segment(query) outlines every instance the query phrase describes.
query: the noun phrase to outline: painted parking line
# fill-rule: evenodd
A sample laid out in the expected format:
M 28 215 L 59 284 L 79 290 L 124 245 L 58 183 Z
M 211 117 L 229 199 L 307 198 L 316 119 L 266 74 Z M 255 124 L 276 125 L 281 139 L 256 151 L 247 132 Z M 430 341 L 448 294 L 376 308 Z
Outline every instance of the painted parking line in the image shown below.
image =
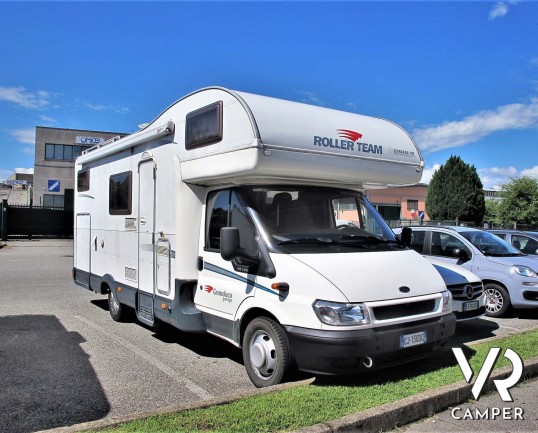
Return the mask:
M 159 360 L 159 359 L 135 345 L 123 339 L 102 330 L 99 326 L 83 316 L 74 316 L 79 320 L 89 326 L 102 335 L 131 351 L 177 382 L 202 399 L 210 399 L 214 397 L 213 395 L 193 382 L 179 374 L 173 369 Z

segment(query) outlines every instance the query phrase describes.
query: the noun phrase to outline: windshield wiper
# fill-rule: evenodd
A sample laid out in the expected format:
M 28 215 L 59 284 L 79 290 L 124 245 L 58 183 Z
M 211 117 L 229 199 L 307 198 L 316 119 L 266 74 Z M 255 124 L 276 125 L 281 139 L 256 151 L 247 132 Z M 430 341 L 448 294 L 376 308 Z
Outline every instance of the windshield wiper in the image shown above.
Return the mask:
M 310 243 L 315 243 L 328 244 L 335 243 L 335 241 L 331 239 L 327 238 L 313 237 L 304 237 L 306 238 L 289 239 L 284 241 L 280 241 L 276 244 L 278 245 L 295 244 Z

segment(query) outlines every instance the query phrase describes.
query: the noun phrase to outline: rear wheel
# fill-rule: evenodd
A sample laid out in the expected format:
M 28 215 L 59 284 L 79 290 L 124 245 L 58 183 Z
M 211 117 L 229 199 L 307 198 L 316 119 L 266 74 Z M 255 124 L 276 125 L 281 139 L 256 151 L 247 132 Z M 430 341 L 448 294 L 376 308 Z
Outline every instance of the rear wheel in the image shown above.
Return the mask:
M 251 321 L 246 328 L 243 339 L 243 357 L 246 370 L 253 384 L 259 388 L 275 385 L 281 383 L 289 374 L 293 366 L 293 360 L 291 348 L 286 332 L 276 321 L 267 317 L 260 317 Z
M 108 294 L 108 300 L 109 312 L 111 316 L 114 321 L 119 322 L 124 319 L 126 315 L 125 308 L 119 301 L 116 295 L 113 290 L 110 290 Z
M 488 283 L 484 285 L 484 290 L 486 294 L 486 315 L 492 317 L 500 317 L 506 314 L 506 313 L 510 307 L 510 298 L 507 290 L 503 287 L 497 284 L 493 283 Z

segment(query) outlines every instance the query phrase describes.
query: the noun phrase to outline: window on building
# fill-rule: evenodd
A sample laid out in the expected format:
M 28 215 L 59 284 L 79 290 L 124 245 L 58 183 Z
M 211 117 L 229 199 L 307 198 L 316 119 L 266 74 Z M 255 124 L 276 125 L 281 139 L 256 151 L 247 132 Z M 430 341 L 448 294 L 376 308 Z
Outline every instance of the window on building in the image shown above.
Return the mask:
M 187 114 L 186 118 L 185 139 L 185 148 L 188 150 L 215 143 L 221 141 L 223 136 L 223 105 L 222 100 Z
M 109 215 L 130 215 L 132 212 L 132 172 L 128 171 L 110 176 L 109 185 Z
M 418 200 L 407 200 L 407 210 L 418 210 Z
M 88 191 L 90 188 L 90 171 L 91 170 L 87 169 L 86 170 L 82 170 L 78 172 L 77 177 L 77 191 L 80 192 Z
M 45 146 L 45 159 L 49 160 L 53 160 L 72 161 L 81 155 L 82 151 L 87 149 L 91 146 L 66 145 L 62 144 L 51 144 L 47 143 Z
M 43 206 L 45 207 L 64 208 L 64 195 L 44 194 L 43 197 Z

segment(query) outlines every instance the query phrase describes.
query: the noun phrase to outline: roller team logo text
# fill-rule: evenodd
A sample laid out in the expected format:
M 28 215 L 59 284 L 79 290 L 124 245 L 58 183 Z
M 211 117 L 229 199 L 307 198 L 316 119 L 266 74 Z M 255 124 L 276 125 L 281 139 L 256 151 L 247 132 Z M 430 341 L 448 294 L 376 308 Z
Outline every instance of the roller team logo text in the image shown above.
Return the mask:
M 363 134 L 352 130 L 344 129 L 339 129 L 336 131 L 339 138 L 333 137 L 328 137 L 314 136 L 313 145 L 330 149 L 335 149 L 335 151 L 350 151 L 364 153 L 383 154 L 383 146 L 371 144 L 361 141 Z

